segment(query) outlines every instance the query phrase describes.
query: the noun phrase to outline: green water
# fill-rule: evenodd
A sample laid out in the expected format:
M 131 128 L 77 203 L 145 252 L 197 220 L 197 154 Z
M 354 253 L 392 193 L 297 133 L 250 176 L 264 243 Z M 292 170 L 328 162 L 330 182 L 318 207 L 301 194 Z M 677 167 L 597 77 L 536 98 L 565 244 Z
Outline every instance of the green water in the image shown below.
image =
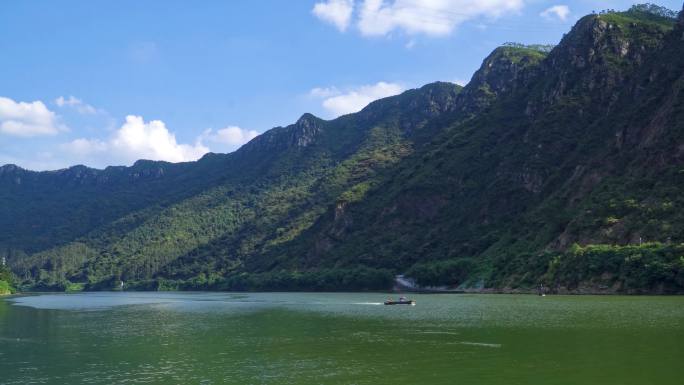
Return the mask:
M 204 293 L 92 293 L 31 296 L 0 300 L 0 384 L 436 384 L 684 384 L 684 297 L 602 297 L 475 295 L 416 295 L 417 307 L 379 305 L 387 296 L 379 294 L 258 293 L 254 294 Z

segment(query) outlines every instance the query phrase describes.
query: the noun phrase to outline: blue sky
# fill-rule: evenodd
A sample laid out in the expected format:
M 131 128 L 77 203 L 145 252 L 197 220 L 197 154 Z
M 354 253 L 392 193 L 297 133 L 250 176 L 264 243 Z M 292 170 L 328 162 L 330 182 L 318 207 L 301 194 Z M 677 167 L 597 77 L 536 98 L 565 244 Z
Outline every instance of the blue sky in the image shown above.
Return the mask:
M 0 50 L 3 54 L 0 76 L 0 164 L 13 163 L 34 170 L 58 169 L 78 163 L 98 167 L 131 163 L 139 158 L 179 161 L 194 160 L 208 151 L 229 153 L 257 134 L 275 126 L 291 124 L 305 111 L 327 119 L 359 109 L 371 100 L 438 80 L 466 83 L 488 52 L 506 41 L 556 44 L 578 19 L 593 10 L 630 8 L 632 1 L 452 0 L 262 0 L 207 1 L 137 0 L 98 1 L 82 0 L 5 0 L 0 3 Z M 658 2 L 672 9 L 681 9 L 681 0 Z

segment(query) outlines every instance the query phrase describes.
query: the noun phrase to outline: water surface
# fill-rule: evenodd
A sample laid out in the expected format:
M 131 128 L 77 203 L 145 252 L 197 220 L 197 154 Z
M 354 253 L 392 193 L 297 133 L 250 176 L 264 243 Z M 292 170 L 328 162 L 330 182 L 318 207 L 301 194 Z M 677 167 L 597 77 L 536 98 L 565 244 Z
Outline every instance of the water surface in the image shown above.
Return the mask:
M 380 305 L 388 296 L 380 294 L 260 293 L 241 294 L 221 293 L 86 293 L 30 296 L 0 300 L 0 384 L 436 384 L 681 384 L 684 373 L 684 297 L 633 297 L 466 295 L 416 295 L 417 307 Z

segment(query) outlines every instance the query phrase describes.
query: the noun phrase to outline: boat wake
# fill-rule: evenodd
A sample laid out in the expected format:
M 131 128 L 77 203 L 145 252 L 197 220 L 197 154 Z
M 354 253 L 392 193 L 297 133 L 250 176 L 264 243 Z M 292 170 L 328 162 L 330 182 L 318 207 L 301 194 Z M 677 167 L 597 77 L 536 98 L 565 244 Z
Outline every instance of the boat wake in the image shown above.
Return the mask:
M 458 342 L 458 344 L 465 345 L 474 346 L 478 346 L 494 348 L 501 348 L 502 346 L 501 344 L 485 343 L 474 342 L 460 341 L 462 342 Z

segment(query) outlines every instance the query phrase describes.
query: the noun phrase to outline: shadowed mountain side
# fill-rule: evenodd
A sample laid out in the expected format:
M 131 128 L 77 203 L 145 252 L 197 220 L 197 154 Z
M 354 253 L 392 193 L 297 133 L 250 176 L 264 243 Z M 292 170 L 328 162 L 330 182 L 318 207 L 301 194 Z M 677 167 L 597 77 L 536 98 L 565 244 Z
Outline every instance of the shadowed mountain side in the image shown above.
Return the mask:
M 129 168 L 88 169 L 80 166 L 56 172 L 33 173 L 5 165 L 0 172 L 0 197 L 11 204 L 1 206 L 0 243 L 20 280 L 37 287 L 62 289 L 77 281 L 90 289 L 111 288 L 121 279 L 140 289 L 184 288 L 188 289 L 275 290 L 323 289 L 328 290 L 390 288 L 394 273 L 405 273 L 422 285 L 513 290 L 543 284 L 558 291 L 595 292 L 682 292 L 684 285 L 682 188 L 684 184 L 684 21 L 655 6 L 637 6 L 627 11 L 585 16 L 552 51 L 538 46 L 508 45 L 494 50 L 464 89 L 450 83 L 435 83 L 372 103 L 360 112 L 325 121 L 306 113 L 293 125 L 271 129 L 229 155 L 209 154 L 197 162 L 178 164 L 142 161 Z

